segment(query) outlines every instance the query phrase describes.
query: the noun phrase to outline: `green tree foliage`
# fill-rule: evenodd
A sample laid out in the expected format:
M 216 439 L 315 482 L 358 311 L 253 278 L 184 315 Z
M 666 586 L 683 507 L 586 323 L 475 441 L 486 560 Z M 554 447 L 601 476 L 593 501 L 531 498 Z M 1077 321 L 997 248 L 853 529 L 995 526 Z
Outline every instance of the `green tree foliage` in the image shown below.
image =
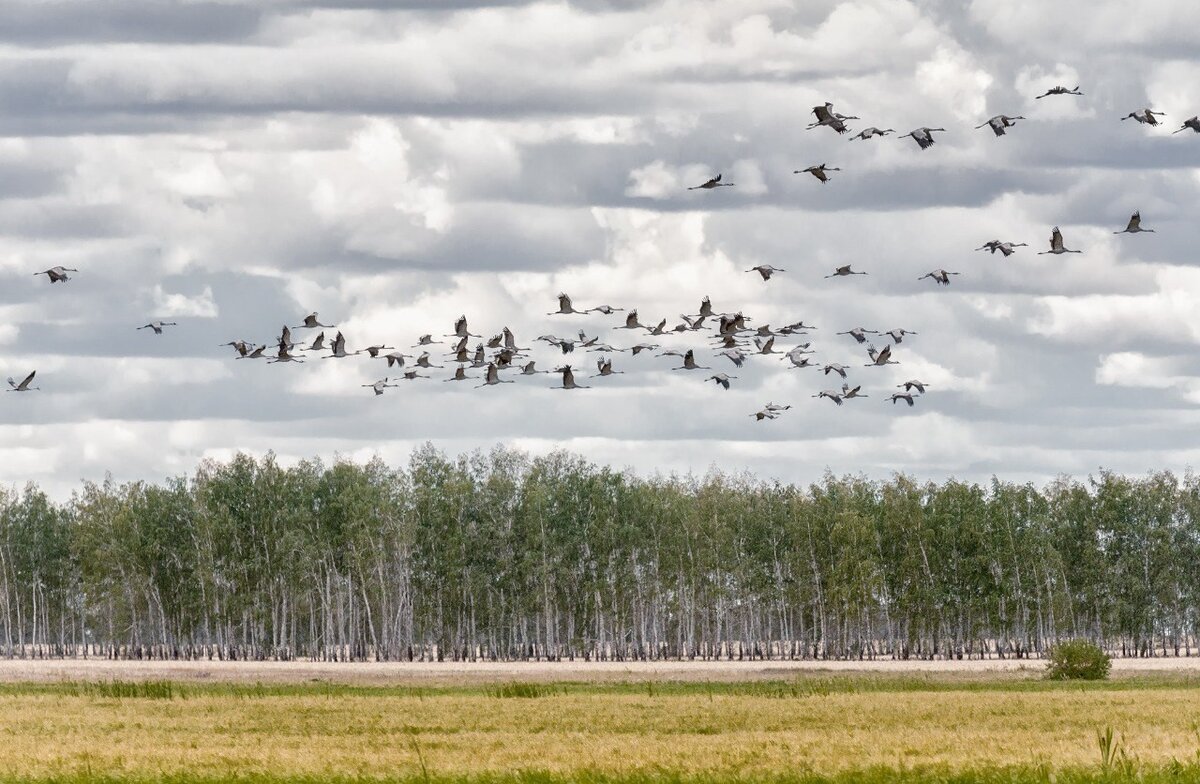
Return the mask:
M 1111 658 L 1101 647 L 1087 640 L 1068 640 L 1052 647 L 1049 652 L 1046 676 L 1052 680 L 1102 680 L 1108 677 L 1111 666 Z
M 1161 473 L 1135 478 L 1103 473 L 1082 483 L 1061 477 L 1044 488 L 1002 482 L 922 484 L 900 474 L 884 481 L 829 475 L 807 488 L 715 472 L 702 477 L 636 477 L 561 451 L 536 458 L 505 448 L 451 458 L 426 444 L 403 466 L 307 461 L 285 468 L 272 455 L 203 462 L 191 476 L 154 484 L 85 483 L 66 504 L 55 504 L 35 487 L 0 493 L 0 656 L 51 656 L 378 659 L 878 658 L 1039 656 L 1066 639 L 1083 639 L 1128 656 L 1191 655 L 1200 621 L 1200 479 Z

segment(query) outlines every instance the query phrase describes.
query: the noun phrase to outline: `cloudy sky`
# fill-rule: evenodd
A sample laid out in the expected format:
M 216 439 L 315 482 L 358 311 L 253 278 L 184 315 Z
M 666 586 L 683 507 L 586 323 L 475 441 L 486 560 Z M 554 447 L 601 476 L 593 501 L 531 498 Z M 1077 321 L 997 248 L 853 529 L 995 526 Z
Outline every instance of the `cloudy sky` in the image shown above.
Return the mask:
M 157 479 L 191 470 L 201 458 L 274 450 L 284 459 L 381 456 L 398 463 L 426 439 L 450 452 L 508 444 L 540 453 L 559 446 L 642 472 L 723 468 L 805 483 L 832 471 L 1039 480 L 1106 467 L 1129 472 L 1200 465 L 1200 269 L 1197 265 L 1200 135 L 1170 132 L 1200 110 L 1200 4 L 1160 0 L 1128 15 L 1129 3 L 1067 0 L 845 0 L 705 0 L 218 2 L 0 1 L 0 378 L 37 369 L 41 392 L 0 397 L 0 482 L 35 481 L 61 495 L 84 479 Z M 309 360 L 302 366 L 235 360 L 226 340 L 266 341 L 314 309 L 345 332 L 351 349 L 378 342 L 407 349 L 422 332 L 447 333 L 462 312 L 485 338 L 510 325 L 524 346 L 540 334 L 585 331 L 624 347 L 646 338 L 612 329 L 617 317 L 547 317 L 560 290 L 583 306 L 639 307 L 643 322 L 676 324 L 708 294 L 718 311 L 744 310 L 756 324 L 807 321 L 817 361 L 845 363 L 870 397 L 838 407 L 810 396 L 841 381 L 759 356 L 739 370 L 711 354 L 702 335 L 656 339 L 665 348 L 697 347 L 700 362 L 740 376 L 728 393 L 663 357 L 616 355 L 624 375 L 591 380 L 592 390 L 553 392 L 548 375 L 483 390 L 436 380 L 408 382 L 378 398 L 360 386 L 388 374 L 379 359 Z M 929 151 L 897 137 L 854 142 L 827 129 L 805 130 L 813 105 L 829 100 L 859 128 L 946 127 Z M 900 366 L 866 369 L 863 348 L 836 332 L 856 326 L 917 331 L 894 351 Z M 931 386 L 913 409 L 885 402 L 896 383 L 915 376 Z M 997 112 L 1028 117 L 1003 137 L 973 127 Z M 1038 256 L 1055 224 L 1082 255 Z M 973 251 L 992 238 L 1030 243 L 1009 259 Z M 1147 105 L 1167 114 L 1159 129 L 1118 119 Z M 841 168 L 826 185 L 791 171 L 824 162 Z M 748 417 L 769 400 L 795 406 L 773 423 Z M 1113 235 L 1138 208 L 1155 234 Z M 80 271 L 57 286 L 30 273 L 60 264 Z M 962 272 L 947 289 L 916 278 L 935 267 Z M 1082 85 L 1084 97 L 1033 98 L 1053 84 Z M 134 328 L 156 317 L 181 323 L 161 337 Z M 787 269 L 767 283 L 743 270 L 763 262 Z M 719 171 L 737 187 L 686 191 Z M 870 276 L 827 280 L 821 276 L 847 262 Z M 570 360 L 591 373 L 596 355 L 577 351 Z M 557 353 L 536 343 L 539 366 L 552 367 Z

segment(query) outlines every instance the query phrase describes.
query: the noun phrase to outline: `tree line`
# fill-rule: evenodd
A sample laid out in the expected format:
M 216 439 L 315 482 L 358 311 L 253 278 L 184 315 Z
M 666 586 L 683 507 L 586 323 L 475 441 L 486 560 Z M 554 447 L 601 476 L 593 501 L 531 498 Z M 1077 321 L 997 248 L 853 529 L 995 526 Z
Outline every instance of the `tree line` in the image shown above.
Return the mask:
M 1088 638 L 1123 656 L 1192 655 L 1200 606 L 1200 479 L 1163 472 L 1135 478 L 1104 472 L 1083 481 L 1061 478 L 1043 487 L 999 481 L 922 483 L 900 474 L 886 481 L 828 475 L 808 488 L 714 471 L 703 477 L 638 477 L 560 451 L 540 458 L 504 448 L 450 458 L 426 444 L 403 466 L 310 461 L 283 468 L 272 455 L 202 462 L 192 476 L 154 483 L 85 483 L 61 504 L 33 485 L 0 493 L 0 654 L 12 657 L 69 657 L 371 660 L 1037 657 L 1061 639 Z

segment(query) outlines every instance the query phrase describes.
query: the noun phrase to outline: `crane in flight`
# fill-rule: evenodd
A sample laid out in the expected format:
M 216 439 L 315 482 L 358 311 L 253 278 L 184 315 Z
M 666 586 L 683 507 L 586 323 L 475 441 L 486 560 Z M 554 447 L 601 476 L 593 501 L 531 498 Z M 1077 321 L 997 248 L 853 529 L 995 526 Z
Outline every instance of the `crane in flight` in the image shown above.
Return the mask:
M 146 329 L 150 329 L 157 335 L 163 335 L 163 328 L 167 326 L 177 326 L 176 322 L 153 321 L 143 326 L 136 328 L 139 330 Z
M 722 182 L 722 174 L 718 173 L 716 176 L 697 186 L 688 187 L 688 190 L 704 189 L 709 190 L 719 187 L 733 187 L 735 183 Z
M 1141 225 L 1141 220 L 1140 211 L 1137 211 L 1132 214 L 1126 227 L 1124 230 L 1113 232 L 1114 234 L 1129 233 L 1136 233 L 1147 232 L 1154 233 L 1155 229 L 1143 228 Z
M 1073 250 L 1065 248 L 1062 234 L 1059 227 L 1055 226 L 1052 230 L 1052 234 L 1050 240 L 1050 250 L 1041 252 L 1036 255 L 1044 255 L 1049 254 L 1058 255 L 1066 253 L 1083 253 L 1079 250 Z
M 1071 89 L 1058 85 L 1050 88 L 1044 93 L 1035 97 L 1035 100 L 1054 95 L 1073 95 L 1080 96 L 1084 95 L 1080 90 L 1080 86 L 1078 85 Z
M 29 373 L 19 384 L 11 377 L 7 378 L 7 382 L 11 388 L 6 391 L 13 392 L 25 392 L 35 390 L 40 390 L 40 387 L 31 387 L 30 385 L 36 374 L 36 370 Z

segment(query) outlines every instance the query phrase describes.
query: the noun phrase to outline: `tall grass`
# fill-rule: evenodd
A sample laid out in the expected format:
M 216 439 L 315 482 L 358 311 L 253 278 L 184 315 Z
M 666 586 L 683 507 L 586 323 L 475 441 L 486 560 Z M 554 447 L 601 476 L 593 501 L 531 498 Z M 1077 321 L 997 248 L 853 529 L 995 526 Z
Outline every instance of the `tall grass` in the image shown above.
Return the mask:
M 238 774 L 217 776 L 182 774 L 164 774 L 148 776 L 103 775 L 83 771 L 36 778 L 24 778 L 0 773 L 0 784 L 224 784 L 231 781 L 240 784 L 843 784 L 1123 784 L 1128 781 L 1149 784 L 1178 784 L 1200 780 L 1200 766 L 1175 764 L 1156 767 L 1139 767 L 1128 770 L 1100 770 L 1085 768 L 1050 769 L 1040 766 L 982 768 L 955 770 L 936 767 L 895 768 L 875 767 L 829 775 L 807 772 L 782 772 L 768 776 L 729 774 L 680 775 L 665 771 L 654 771 L 614 774 L 597 771 L 579 771 L 566 774 L 549 771 L 527 770 L 518 772 L 474 775 L 440 775 L 421 771 L 400 775 L 383 773 L 371 776 Z
M 413 698 L 485 696 L 499 698 L 532 698 L 570 695 L 676 697 L 690 696 L 788 699 L 851 694 L 977 692 L 1045 693 L 1174 689 L 1200 689 L 1200 681 L 1189 673 L 1163 673 L 1141 674 L 1108 681 L 1070 682 L 1042 680 L 1039 674 L 986 673 L 965 675 L 938 673 L 899 675 L 880 673 L 834 673 L 817 671 L 784 678 L 736 681 L 623 680 L 619 681 L 554 681 L 486 683 L 438 683 L 427 685 L 366 685 L 321 681 L 305 683 L 254 683 L 174 681 L 77 681 L 0 683 L 0 697 L 47 695 L 82 696 L 118 699 L 187 699 L 207 697 L 258 698 L 323 696 L 333 698 L 409 697 Z
M 497 698 L 512 698 L 531 699 L 544 697 L 559 693 L 559 689 L 551 684 L 543 684 L 527 682 L 509 682 L 488 687 L 486 692 L 489 696 Z

